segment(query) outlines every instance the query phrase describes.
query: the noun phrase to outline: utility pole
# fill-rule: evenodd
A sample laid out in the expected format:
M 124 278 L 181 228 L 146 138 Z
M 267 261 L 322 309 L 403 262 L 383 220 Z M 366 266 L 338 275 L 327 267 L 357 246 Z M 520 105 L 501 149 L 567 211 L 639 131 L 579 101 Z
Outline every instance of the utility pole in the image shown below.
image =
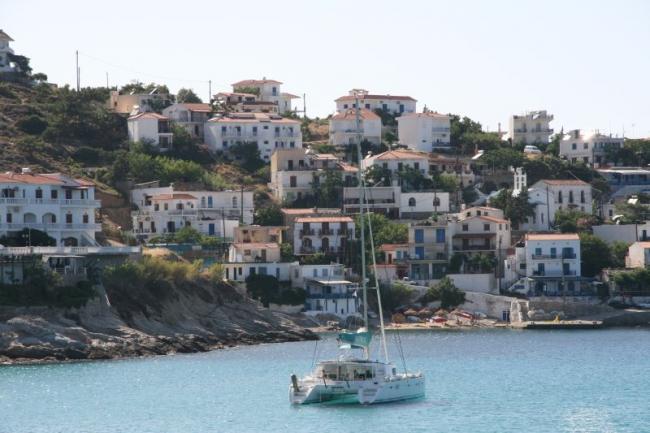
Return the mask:
M 111 88 L 109 86 L 109 75 L 107 71 L 106 74 L 106 87 L 107 89 Z
M 306 105 L 306 95 L 307 94 L 303 93 L 303 118 L 307 118 Z
M 80 74 L 78 50 L 77 49 L 75 53 L 76 59 L 76 88 L 78 92 L 80 89 Z
M 244 187 L 242 183 L 240 190 L 240 224 L 243 225 L 244 223 Z
M 211 80 L 208 81 L 209 87 L 209 92 L 208 103 L 210 103 L 211 105 L 212 99 L 212 95 L 211 84 Z

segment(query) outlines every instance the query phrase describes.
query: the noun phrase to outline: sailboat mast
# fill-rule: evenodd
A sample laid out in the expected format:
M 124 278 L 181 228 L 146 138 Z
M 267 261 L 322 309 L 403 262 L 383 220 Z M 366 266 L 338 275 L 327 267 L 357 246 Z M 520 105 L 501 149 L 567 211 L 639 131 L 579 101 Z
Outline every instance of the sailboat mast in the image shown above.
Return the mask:
M 362 137 L 360 117 L 360 104 L 359 97 L 364 96 L 367 92 L 361 89 L 353 89 L 352 92 L 355 98 L 355 119 L 357 136 L 356 145 L 357 149 L 358 165 L 357 176 L 359 192 L 359 215 L 361 235 L 361 279 L 363 299 L 363 316 L 364 326 L 369 329 L 368 316 L 368 303 L 367 296 L 366 273 L 365 238 L 365 223 L 364 219 L 365 191 L 363 184 L 362 167 L 362 158 L 361 143 Z M 366 349 L 366 355 L 368 355 Z

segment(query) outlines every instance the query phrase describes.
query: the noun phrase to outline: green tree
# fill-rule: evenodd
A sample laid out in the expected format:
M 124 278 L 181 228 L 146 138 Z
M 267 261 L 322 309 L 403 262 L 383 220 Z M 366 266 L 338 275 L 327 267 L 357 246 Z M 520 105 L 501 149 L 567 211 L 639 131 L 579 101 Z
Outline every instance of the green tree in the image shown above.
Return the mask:
M 264 162 L 261 158 L 260 152 L 256 142 L 242 142 L 234 145 L 229 148 L 229 152 L 234 158 L 236 163 L 250 173 L 252 173 L 264 166 Z
M 512 190 L 504 189 L 495 197 L 490 200 L 490 205 L 503 210 L 506 217 L 516 227 L 527 220 L 527 218 L 534 215 L 534 207 L 531 203 L 530 205 L 527 191 L 521 191 L 518 196 L 514 197 L 512 195 Z
M 255 95 L 259 96 L 260 92 L 260 89 L 256 87 L 245 86 L 241 86 L 234 89 L 235 94 L 236 93 L 242 93 Z
M 629 244 L 625 242 L 621 241 L 615 241 L 610 245 L 611 255 L 611 267 L 618 268 L 625 268 L 625 258 L 628 252 Z
M 397 281 L 390 285 L 385 285 L 381 287 L 381 295 L 382 307 L 384 311 L 392 312 L 399 307 L 410 303 L 413 299 L 416 293 L 414 289 L 403 283 Z
M 464 303 L 465 301 L 465 293 L 459 289 L 453 284 L 452 280 L 447 277 L 445 277 L 435 285 L 429 288 L 425 295 L 421 298 L 421 302 L 426 303 L 437 301 L 441 301 L 441 308 L 447 309 L 455 307 Z
M 443 174 L 435 173 L 432 178 L 434 187 L 436 189 L 451 193 L 457 192 L 459 188 L 459 182 L 458 177 L 452 174 L 442 173 Z
M 283 221 L 283 215 L 279 206 L 275 204 L 273 204 L 263 207 L 258 207 L 256 211 L 254 217 L 254 224 L 265 226 L 278 226 L 282 225 Z
M 638 203 L 634 204 L 630 203 L 620 203 L 615 206 L 616 213 L 622 215 L 621 223 L 628 224 L 642 223 L 650 218 L 650 208 L 646 205 Z
M 593 224 L 597 224 L 596 217 L 576 209 L 559 209 L 555 215 L 554 226 L 563 233 L 575 233 L 581 231 L 590 231 Z
M 461 148 L 465 139 L 466 134 L 477 133 L 483 132 L 481 124 L 472 120 L 469 117 L 465 116 L 461 118 L 460 115 L 450 114 L 450 144 L 459 148 Z
M 245 281 L 249 296 L 262 302 L 265 307 L 268 307 L 270 302 L 276 299 L 280 290 L 279 283 L 276 277 L 270 275 L 252 274 L 247 277 Z
M 418 170 L 410 166 L 406 166 L 396 173 L 400 181 L 401 188 L 403 192 L 428 190 L 432 189 L 434 185 L 434 181 L 423 174 Z
M 280 244 L 280 249 L 281 259 L 283 262 L 287 262 L 293 260 L 294 257 L 293 252 L 293 247 L 291 243 L 289 243 L 285 242 L 285 243 Z
M 592 234 L 583 232 L 579 234 L 581 243 L 582 275 L 588 277 L 594 277 L 600 274 L 602 270 L 612 265 L 612 254 L 608 245 L 606 242 Z
M 176 97 L 176 101 L 179 103 L 202 103 L 201 97 L 198 97 L 192 89 L 182 88 L 178 90 Z
M 196 244 L 200 242 L 203 236 L 195 229 L 191 227 L 183 227 L 174 233 L 174 241 L 180 243 L 187 243 Z
M 392 172 L 390 169 L 377 165 L 372 165 L 364 172 L 365 181 L 367 185 L 380 186 L 390 186 L 392 178 Z
M 510 167 L 520 167 L 524 162 L 524 157 L 522 153 L 512 148 L 496 148 L 485 152 L 481 159 L 486 165 L 494 169 L 507 169 Z
M 312 187 L 312 194 L 316 199 L 318 207 L 340 207 L 342 203 L 341 203 L 343 187 L 343 182 L 342 173 L 339 171 L 327 170 L 324 177 L 320 178 L 315 178 L 311 185 Z

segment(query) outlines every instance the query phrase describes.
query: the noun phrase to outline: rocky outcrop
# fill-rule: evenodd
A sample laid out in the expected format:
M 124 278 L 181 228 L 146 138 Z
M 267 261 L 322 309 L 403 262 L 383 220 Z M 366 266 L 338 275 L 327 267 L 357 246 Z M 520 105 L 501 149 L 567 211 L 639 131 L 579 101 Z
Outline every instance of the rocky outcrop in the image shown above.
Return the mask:
M 0 362 L 11 363 L 116 358 L 206 351 L 235 345 L 292 341 L 318 338 L 311 332 L 298 325 L 287 315 L 265 309 L 255 302 L 239 295 L 230 286 L 222 285 L 217 292 L 197 287 L 167 295 L 164 300 L 149 303 L 115 294 L 115 300 L 103 295 L 90 301 L 80 309 L 60 309 L 40 307 L 24 308 L 0 308 Z

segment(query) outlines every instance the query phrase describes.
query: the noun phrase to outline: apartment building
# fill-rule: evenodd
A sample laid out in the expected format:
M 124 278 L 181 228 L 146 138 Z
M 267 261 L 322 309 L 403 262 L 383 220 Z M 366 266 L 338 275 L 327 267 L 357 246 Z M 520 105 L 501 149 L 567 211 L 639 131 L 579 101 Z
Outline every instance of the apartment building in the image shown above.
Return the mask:
M 132 212 L 133 231 L 135 236 L 143 242 L 153 237 L 173 233 L 183 227 L 191 227 L 206 235 L 233 239 L 234 231 L 241 221 L 245 224 L 252 224 L 254 211 L 253 196 L 253 191 L 175 191 L 172 185 L 168 187 L 152 187 L 138 188 L 131 191 L 131 201 L 138 209 Z
M 288 227 L 282 226 L 271 226 L 249 225 L 242 225 L 233 229 L 233 243 L 274 243 L 281 244 L 283 241 L 283 232 Z
M 309 315 L 328 314 L 332 314 L 344 319 L 349 316 L 358 314 L 359 304 L 360 297 L 356 295 L 359 288 L 358 283 L 354 283 L 345 279 L 323 278 L 305 279 L 306 300 L 305 305 L 305 314 Z
M 106 107 L 113 112 L 120 114 L 136 114 L 140 112 L 149 112 L 154 111 L 154 107 L 163 106 L 169 106 L 172 102 L 172 98 L 168 93 L 163 93 L 157 88 L 148 93 L 139 93 L 121 94 L 116 90 L 110 92 L 109 97 L 106 103 Z
M 345 185 L 356 185 L 357 169 L 343 162 L 333 154 L 317 154 L 310 149 L 300 148 L 293 149 L 279 149 L 273 152 L 271 159 L 271 180 L 269 187 L 277 200 L 291 202 L 313 194 L 314 189 L 330 171 L 340 171 Z
M 175 123 L 185 128 L 193 138 L 203 140 L 204 136 L 204 125 L 211 116 L 212 109 L 209 103 L 175 103 L 162 110 L 162 114 Z
M 329 119 L 329 139 L 331 144 L 338 146 L 344 146 L 355 145 L 359 140 L 360 135 L 362 140 L 377 145 L 381 144 L 382 128 L 381 118 L 376 114 L 370 110 L 364 109 L 359 110 L 359 124 L 357 128 L 357 119 L 356 110 L 352 109 L 348 109 L 337 113 Z
M 299 255 L 308 255 L 318 253 L 334 255 L 344 255 L 348 240 L 355 240 L 355 224 L 353 219 L 347 216 L 324 216 L 318 217 L 312 216 L 296 218 L 293 228 L 293 242 L 294 254 Z
M 409 96 L 404 96 L 372 94 L 366 94 L 359 97 L 359 102 L 360 108 L 372 111 L 379 110 L 395 115 L 401 115 L 405 113 L 414 113 L 416 110 L 416 105 L 417 101 L 413 98 Z M 344 112 L 350 109 L 356 109 L 356 98 L 353 91 L 350 91 L 348 95 L 343 96 L 336 99 L 336 109 L 339 113 Z
M 276 114 L 258 113 L 232 113 L 213 118 L 206 122 L 204 132 L 206 144 L 212 152 L 225 152 L 234 145 L 246 143 L 255 143 L 259 149 L 261 158 L 265 161 L 269 161 L 273 152 L 277 149 L 302 147 L 302 135 L 299 121 L 282 117 Z
M 450 212 L 450 193 L 442 191 L 415 191 L 403 192 L 401 186 L 390 186 L 386 187 L 378 186 L 365 188 L 366 204 L 365 208 L 373 212 L 382 214 L 394 219 L 418 219 L 427 218 L 433 214 Z M 343 205 L 344 213 L 349 214 L 359 213 L 360 193 L 359 187 L 345 187 L 343 191 Z
M 95 233 L 101 230 L 101 225 L 96 222 L 96 213 L 101 205 L 100 201 L 95 199 L 95 184 L 87 180 L 70 177 L 59 173 L 43 174 L 33 173 L 29 168 L 23 168 L 20 173 L 6 172 L 0 175 L 0 235 L 7 236 L 16 235 L 19 231 L 27 230 L 27 244 L 32 230 L 37 230 L 45 233 L 55 240 L 57 246 L 96 246 Z
M 430 111 L 426 111 L 422 113 L 408 113 L 401 116 L 397 119 L 399 143 L 415 151 L 426 152 L 432 152 L 438 150 L 450 148 L 450 116 Z
M 272 113 L 279 114 L 279 109 L 278 105 L 270 101 L 266 101 L 260 100 L 256 94 L 241 93 L 233 92 L 221 92 L 213 96 L 220 107 L 219 111 L 230 112 L 241 112 L 248 113 L 252 112 L 265 113 Z
M 511 229 L 509 220 L 505 219 L 502 209 L 487 207 L 473 207 L 463 210 L 450 219 L 451 250 L 455 253 L 459 253 L 468 257 L 478 253 L 488 254 L 494 257 L 505 257 L 505 253 L 511 244 Z
M 10 46 L 10 42 L 14 41 L 7 33 L 0 29 L 0 72 L 13 72 L 18 70 L 18 66 L 10 60 L 10 56 L 14 54 L 13 50 Z
M 153 112 L 143 112 L 129 117 L 127 122 L 129 142 L 141 142 L 151 144 L 160 152 L 166 152 L 172 150 L 173 146 L 173 134 L 170 123 L 170 118 Z
M 514 115 L 509 118 L 509 128 L 507 138 L 517 144 L 531 144 L 548 143 L 553 132 L 550 123 L 553 119 L 553 115 L 544 110 L 528 112 L 522 115 Z
M 553 227 L 556 211 L 563 209 L 575 209 L 591 215 L 593 211 L 592 200 L 592 189 L 591 185 L 583 181 L 576 179 L 563 180 L 549 179 L 545 179 L 537 182 L 528 189 L 529 202 L 535 206 L 535 212 L 532 217 L 528 217 L 527 222 L 523 224 L 523 230 L 549 231 Z
M 609 135 L 602 134 L 597 131 L 588 131 L 577 129 L 565 134 L 560 142 L 559 156 L 573 163 L 581 162 L 597 168 L 607 165 L 610 161 L 607 160 L 608 152 L 618 150 L 622 148 L 624 144 L 624 137 L 613 137 Z
M 574 233 L 527 233 L 524 239 L 524 245 L 517 248 L 515 254 L 507 259 L 506 266 L 507 270 L 506 275 L 510 275 L 510 280 L 515 282 L 514 287 L 530 296 L 548 296 L 569 295 L 573 296 L 590 293 L 583 290 L 581 286 L 581 259 L 580 240 L 578 235 Z
M 238 93 L 245 93 L 250 94 L 251 89 L 257 97 L 256 102 L 269 102 L 277 106 L 277 112 L 282 113 L 293 111 L 292 104 L 292 100 L 299 99 L 299 96 L 280 91 L 283 83 L 276 80 L 268 79 L 264 78 L 260 80 L 254 79 L 243 80 L 232 84 L 233 92 Z
M 430 221 L 414 223 L 409 226 L 408 254 L 406 258 L 408 265 L 408 275 L 410 279 L 423 284 L 427 284 L 432 280 L 437 280 L 443 278 L 447 271 L 450 254 L 450 227 L 446 219 L 442 219 L 438 221 Z

